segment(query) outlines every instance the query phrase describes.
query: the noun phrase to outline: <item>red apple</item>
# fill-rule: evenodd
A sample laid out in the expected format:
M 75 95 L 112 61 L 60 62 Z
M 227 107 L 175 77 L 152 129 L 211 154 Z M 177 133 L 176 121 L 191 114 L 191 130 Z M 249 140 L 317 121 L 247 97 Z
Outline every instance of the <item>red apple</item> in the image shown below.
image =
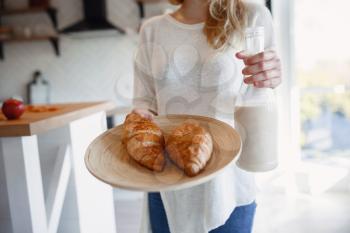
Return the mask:
M 18 119 L 24 113 L 25 109 L 25 107 L 22 101 L 14 99 L 8 99 L 3 103 L 2 110 L 3 114 L 5 115 L 7 119 Z

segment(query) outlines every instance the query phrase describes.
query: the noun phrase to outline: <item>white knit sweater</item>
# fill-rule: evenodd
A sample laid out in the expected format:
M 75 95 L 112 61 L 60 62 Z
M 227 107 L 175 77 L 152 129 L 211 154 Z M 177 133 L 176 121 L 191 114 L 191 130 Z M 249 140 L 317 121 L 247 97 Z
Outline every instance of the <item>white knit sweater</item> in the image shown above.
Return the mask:
M 223 52 L 218 52 L 209 46 L 202 31 L 203 23 L 190 25 L 179 22 L 169 15 L 161 15 L 146 21 L 142 27 L 141 31 L 139 48 L 135 57 L 134 90 L 134 107 L 151 109 L 160 115 L 171 114 L 189 114 L 209 116 L 223 121 L 234 126 L 234 100 L 242 83 L 242 75 L 243 63 L 235 57 L 235 53 L 243 49 L 239 44 Z M 164 204 L 171 233 L 205 233 L 224 224 L 236 206 L 246 205 L 254 201 L 256 190 L 253 174 L 243 171 L 233 164 L 217 177 L 207 183 L 187 189 L 176 191 L 160 192 Z M 265 26 L 265 49 L 273 46 L 273 36 L 272 19 L 269 11 L 263 6 L 249 3 L 248 7 L 250 23 L 257 13 L 258 15 L 258 26 Z M 143 220 L 141 233 L 151 233 L 149 221 L 147 197 L 145 200 Z

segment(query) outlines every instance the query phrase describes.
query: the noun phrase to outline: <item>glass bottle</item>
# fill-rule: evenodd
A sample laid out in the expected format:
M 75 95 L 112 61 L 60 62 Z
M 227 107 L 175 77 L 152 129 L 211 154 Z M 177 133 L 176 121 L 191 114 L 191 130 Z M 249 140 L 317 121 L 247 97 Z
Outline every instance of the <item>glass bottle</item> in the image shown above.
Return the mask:
M 248 85 L 243 82 L 240 93 L 236 101 L 235 118 L 235 125 L 242 138 L 242 152 L 237 162 L 238 167 L 251 172 L 261 172 L 273 170 L 278 164 L 277 157 L 277 114 L 274 90 L 270 88 L 258 88 L 251 84 Z M 254 27 L 246 29 L 245 38 L 245 53 L 250 56 L 255 55 L 264 51 L 264 27 Z
M 49 82 L 45 79 L 40 71 L 35 71 L 33 75 L 33 79 L 32 80 L 28 85 L 28 96 L 29 104 L 49 104 L 50 102 L 50 87 Z

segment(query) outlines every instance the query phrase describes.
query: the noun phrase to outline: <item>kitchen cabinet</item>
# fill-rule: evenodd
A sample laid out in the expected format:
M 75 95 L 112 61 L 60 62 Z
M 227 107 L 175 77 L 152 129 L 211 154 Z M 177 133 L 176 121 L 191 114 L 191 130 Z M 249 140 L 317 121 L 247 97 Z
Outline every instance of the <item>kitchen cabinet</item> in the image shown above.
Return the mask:
M 89 143 L 97 136 L 106 130 L 106 112 L 115 106 L 109 102 L 95 102 L 93 103 L 58 104 L 47 107 L 38 108 L 34 111 L 26 111 L 19 120 L 6 120 L 4 116 L 0 113 L 0 155 L 2 156 L 6 183 L 1 189 L 6 188 L 8 196 L 8 203 L 12 228 L 13 233 L 52 233 L 57 232 L 68 183 L 68 179 L 73 179 L 76 199 L 80 233 L 102 232 L 107 233 L 116 233 L 112 188 L 99 181 L 90 174 L 85 167 L 84 158 L 85 151 Z M 44 198 L 43 182 L 44 178 L 40 164 L 38 141 L 40 135 L 45 134 L 45 138 L 49 137 L 54 130 L 60 130 L 60 135 L 68 142 L 59 146 L 47 191 Z M 59 141 L 58 135 L 53 134 L 52 141 Z

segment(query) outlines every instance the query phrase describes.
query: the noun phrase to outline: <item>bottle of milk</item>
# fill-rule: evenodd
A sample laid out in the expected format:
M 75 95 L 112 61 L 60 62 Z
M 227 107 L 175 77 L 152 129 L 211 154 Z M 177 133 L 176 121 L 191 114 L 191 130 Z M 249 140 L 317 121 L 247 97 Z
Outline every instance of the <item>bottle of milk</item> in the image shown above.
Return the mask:
M 278 164 L 277 157 L 277 114 L 274 90 L 270 88 L 257 88 L 252 85 L 248 85 L 244 83 L 242 85 L 241 92 L 236 101 L 235 120 L 236 127 L 242 138 L 243 145 L 241 155 L 237 161 L 237 165 L 244 170 L 254 172 L 260 172 L 269 171 L 275 168 Z M 245 51 L 247 55 L 254 55 L 264 51 L 264 27 L 254 27 L 246 29 L 245 38 Z

